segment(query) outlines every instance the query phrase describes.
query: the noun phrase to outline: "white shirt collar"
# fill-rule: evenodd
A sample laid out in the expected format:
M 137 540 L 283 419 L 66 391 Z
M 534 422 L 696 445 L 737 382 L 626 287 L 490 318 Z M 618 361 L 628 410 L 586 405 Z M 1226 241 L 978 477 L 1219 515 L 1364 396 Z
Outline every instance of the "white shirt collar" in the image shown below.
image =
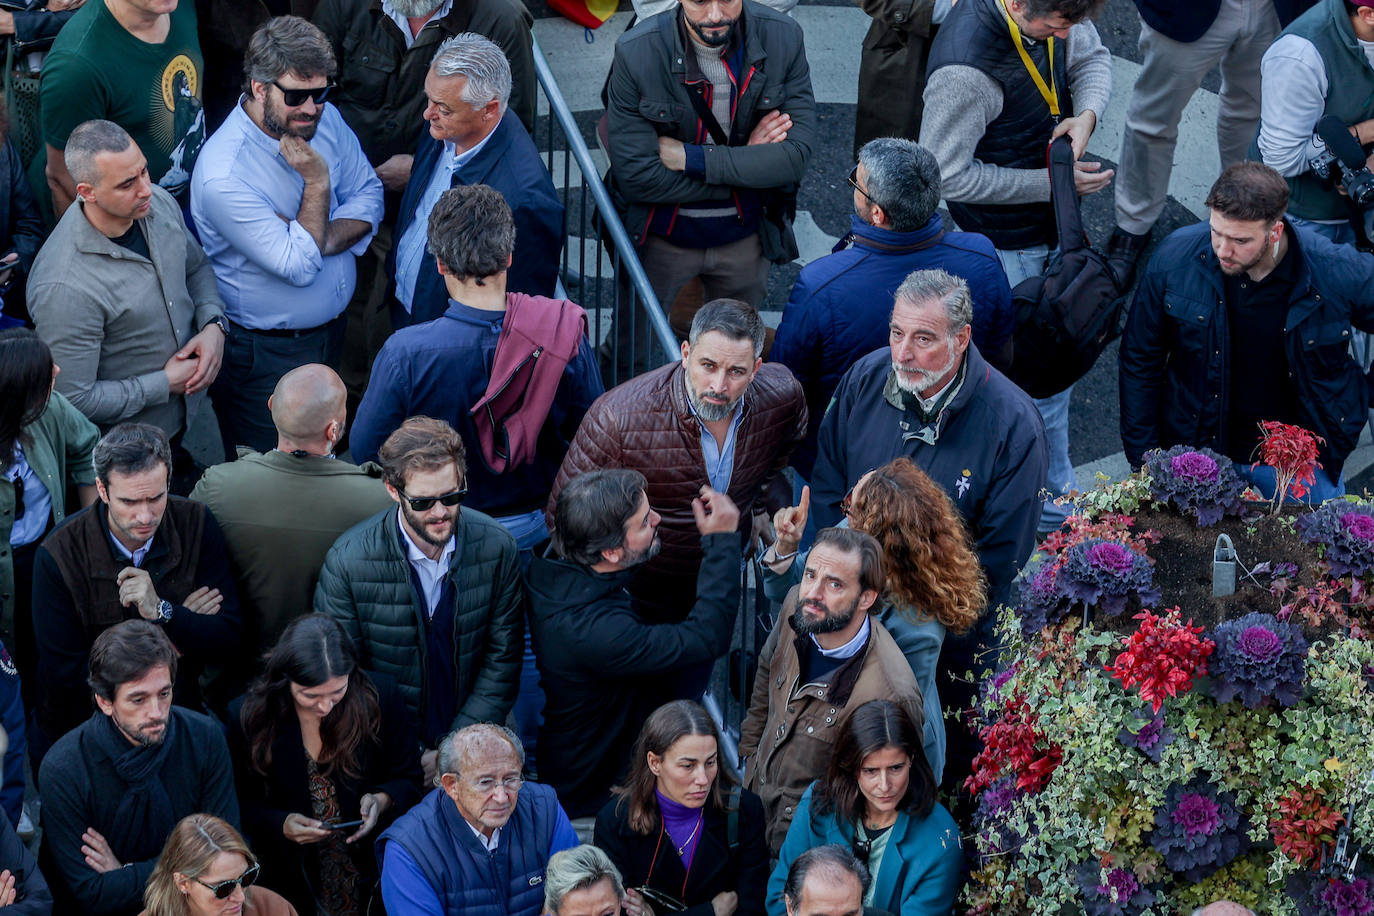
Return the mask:
M 825 649 L 817 642 L 814 634 L 809 637 L 823 656 L 834 659 L 847 659 L 857 654 L 866 645 L 871 629 L 869 614 L 865 613 L 863 621 L 859 630 L 853 638 L 843 645 L 834 649 Z
M 411 562 L 438 566 L 446 570 L 449 565 L 449 561 L 456 545 L 456 535 L 451 535 L 439 559 L 435 560 L 430 559 L 416 543 L 406 525 L 401 511 L 398 506 L 398 524 L 406 542 L 408 558 Z
M 151 547 L 153 537 L 150 538 L 134 551 L 128 550 L 122 542 L 111 531 L 109 538 L 119 555 L 130 561 L 133 566 L 141 568 L 141 564 L 145 559 Z
M 955 382 L 958 378 L 957 370 L 951 377 L 949 381 L 931 396 L 927 398 L 917 394 L 917 398 L 923 410 L 929 413 L 934 407 L 940 398 Z
M 496 828 L 489 839 L 484 835 L 482 831 L 464 819 L 464 821 L 473 832 L 481 845 L 489 852 L 494 852 L 498 848 L 501 828 Z
M 411 48 L 420 33 L 412 34 L 407 17 L 397 11 L 389 0 L 383 0 L 382 7 L 383 12 L 397 25 L 402 35 L 407 49 Z M 444 0 L 443 4 L 435 11 L 421 28 L 420 32 L 431 25 L 447 16 L 452 8 L 452 0 Z

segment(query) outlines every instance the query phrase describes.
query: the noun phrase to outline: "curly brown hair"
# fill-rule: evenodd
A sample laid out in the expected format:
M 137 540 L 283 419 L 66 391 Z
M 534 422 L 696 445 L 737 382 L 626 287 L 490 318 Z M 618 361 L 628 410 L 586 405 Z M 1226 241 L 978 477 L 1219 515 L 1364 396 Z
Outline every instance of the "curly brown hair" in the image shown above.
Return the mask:
M 981 615 L 987 602 L 987 583 L 969 534 L 947 493 L 909 459 L 902 456 L 875 470 L 853 491 L 849 516 L 851 526 L 874 536 L 882 546 L 887 568 L 887 599 L 895 606 L 933 617 L 955 634 L 967 632 Z

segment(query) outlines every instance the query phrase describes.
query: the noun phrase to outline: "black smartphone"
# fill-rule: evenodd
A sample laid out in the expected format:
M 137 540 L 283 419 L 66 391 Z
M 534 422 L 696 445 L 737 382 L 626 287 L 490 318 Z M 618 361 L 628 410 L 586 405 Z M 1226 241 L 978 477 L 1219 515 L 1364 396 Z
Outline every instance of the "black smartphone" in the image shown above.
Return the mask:
M 362 819 L 346 821 L 341 822 L 335 821 L 327 821 L 322 824 L 323 829 L 332 830 L 354 829 L 364 824 Z

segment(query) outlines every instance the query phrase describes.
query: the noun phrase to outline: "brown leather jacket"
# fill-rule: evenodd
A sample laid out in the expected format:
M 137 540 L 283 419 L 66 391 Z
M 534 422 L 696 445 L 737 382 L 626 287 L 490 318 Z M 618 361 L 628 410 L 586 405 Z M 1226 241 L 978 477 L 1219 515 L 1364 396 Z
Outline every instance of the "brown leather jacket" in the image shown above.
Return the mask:
M 794 588 L 760 654 L 749 710 L 741 730 L 739 753 L 747 759 L 744 786 L 762 798 L 768 820 L 767 837 L 771 854 L 777 856 L 800 798 L 811 783 L 824 775 L 840 726 L 847 714 L 870 700 L 890 699 L 907 709 L 920 732 L 924 725 L 923 699 L 908 661 L 874 612 L 870 614 L 870 637 L 863 649 L 828 676 L 829 683 L 800 683 L 800 661 L 804 638 L 791 627 L 790 618 L 796 592 Z
M 646 476 L 648 502 L 663 517 L 660 525 L 661 553 L 647 563 L 638 581 L 665 576 L 692 578 L 686 589 L 687 606 L 691 604 L 701 557 L 701 540 L 692 511 L 692 502 L 708 479 L 700 440 L 701 426 L 688 404 L 682 363 L 677 361 L 625 382 L 598 398 L 587 412 L 564 459 L 551 493 L 546 514 L 551 525 L 553 508 L 564 484 L 582 472 L 603 468 L 631 468 Z M 750 531 L 751 513 L 758 504 L 770 512 L 790 502 L 790 491 L 779 474 L 808 429 L 804 392 L 788 369 L 777 363 L 764 363 L 743 396 L 743 415 L 737 432 L 732 474 L 727 494 L 739 507 L 742 536 Z M 775 481 L 784 486 L 766 494 Z

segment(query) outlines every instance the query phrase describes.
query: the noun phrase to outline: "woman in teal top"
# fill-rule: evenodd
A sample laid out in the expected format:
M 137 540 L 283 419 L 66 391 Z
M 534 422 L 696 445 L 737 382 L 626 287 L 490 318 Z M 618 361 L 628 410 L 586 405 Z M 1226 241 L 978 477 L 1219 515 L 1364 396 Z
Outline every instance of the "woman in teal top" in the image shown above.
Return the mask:
M 766 903 L 767 916 L 786 916 L 782 892 L 792 862 L 809 848 L 834 843 L 848 846 L 868 868 L 873 879 L 863 902 L 869 913 L 875 910 L 901 916 L 948 916 L 959 890 L 962 861 L 959 830 L 949 812 L 935 800 L 936 784 L 922 749 L 922 736 L 907 712 L 889 700 L 875 700 L 858 707 L 841 727 L 825 777 L 812 784 L 800 802 L 780 852 L 780 858 L 769 879 Z
M 969 535 L 948 494 L 904 456 L 864 475 L 841 504 L 846 517 L 841 523 L 874 536 L 883 547 L 887 581 L 883 609 L 876 617 L 897 643 L 910 664 L 922 694 L 925 717 L 923 746 L 926 758 L 938 784 L 943 777 L 946 737 L 936 678 L 937 663 L 946 631 L 964 634 L 976 621 L 986 605 L 986 581 Z M 804 488 L 800 506 L 778 510 L 774 522 L 778 540 L 764 555 L 764 589 L 769 598 L 780 604 L 800 576 L 804 563 L 795 557 L 807 518 L 810 488 Z
M 91 455 L 99 436 L 98 428 L 52 388 L 58 371 L 47 345 L 32 330 L 16 328 L 0 331 L 0 637 L 12 650 L 26 693 L 33 679 L 34 645 L 30 601 L 33 556 L 39 543 L 50 528 L 63 521 L 72 489 L 83 507 L 97 500 Z

